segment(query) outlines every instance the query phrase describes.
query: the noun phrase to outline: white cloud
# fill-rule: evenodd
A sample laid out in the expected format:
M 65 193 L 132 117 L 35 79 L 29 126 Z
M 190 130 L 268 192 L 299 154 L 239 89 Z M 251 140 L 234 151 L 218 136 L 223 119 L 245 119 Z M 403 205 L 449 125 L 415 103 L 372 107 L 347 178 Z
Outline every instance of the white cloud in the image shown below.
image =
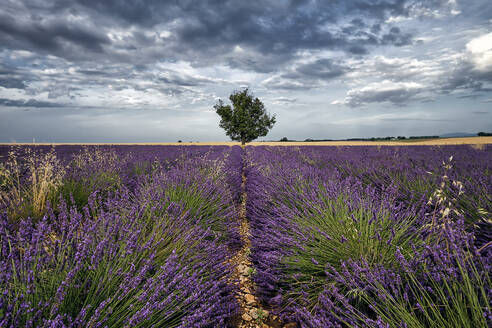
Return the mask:
M 483 72 L 492 71 L 492 33 L 489 33 L 473 39 L 465 45 L 469 55 L 470 60 L 476 69 Z

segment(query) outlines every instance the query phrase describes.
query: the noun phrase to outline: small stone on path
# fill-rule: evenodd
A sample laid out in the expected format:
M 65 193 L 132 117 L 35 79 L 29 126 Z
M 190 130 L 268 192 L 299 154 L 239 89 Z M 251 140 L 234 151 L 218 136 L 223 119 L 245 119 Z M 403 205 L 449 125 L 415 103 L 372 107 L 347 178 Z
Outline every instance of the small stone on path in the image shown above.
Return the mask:
M 257 319 L 258 318 L 258 314 L 257 309 L 251 309 L 250 314 L 250 315 L 253 319 Z
M 252 319 L 252 318 L 249 314 L 245 313 L 242 315 L 242 319 L 245 321 L 251 321 Z
M 251 294 L 245 294 L 245 299 L 248 305 L 249 304 L 254 304 L 255 302 L 255 297 Z
M 246 273 L 248 269 L 249 268 L 245 265 L 243 264 L 239 264 L 241 265 L 238 265 L 238 271 L 242 274 Z

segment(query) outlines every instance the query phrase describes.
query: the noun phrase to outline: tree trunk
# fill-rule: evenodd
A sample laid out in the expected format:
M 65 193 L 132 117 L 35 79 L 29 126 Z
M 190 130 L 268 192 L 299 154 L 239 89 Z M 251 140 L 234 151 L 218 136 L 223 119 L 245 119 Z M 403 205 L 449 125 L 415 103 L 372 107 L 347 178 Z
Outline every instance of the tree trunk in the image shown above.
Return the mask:
M 244 146 L 246 142 L 244 141 L 246 140 L 241 140 L 241 145 Z

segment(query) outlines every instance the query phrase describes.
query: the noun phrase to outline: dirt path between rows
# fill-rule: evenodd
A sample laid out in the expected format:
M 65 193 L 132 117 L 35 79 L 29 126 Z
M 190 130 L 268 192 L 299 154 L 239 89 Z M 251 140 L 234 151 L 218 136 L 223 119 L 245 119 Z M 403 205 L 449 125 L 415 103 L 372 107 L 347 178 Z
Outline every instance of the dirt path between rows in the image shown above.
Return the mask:
M 251 277 L 256 273 L 250 259 L 250 252 L 251 243 L 250 238 L 249 223 L 246 216 L 246 209 L 247 195 L 245 190 L 246 177 L 243 170 L 242 177 L 242 192 L 241 201 L 238 212 L 238 216 L 240 223 L 240 233 L 243 244 L 242 248 L 231 258 L 230 262 L 234 265 L 233 280 L 239 284 L 239 293 L 236 297 L 240 306 L 240 314 L 233 324 L 239 328 L 279 328 L 283 327 L 278 318 L 262 307 L 255 295 L 255 285 Z

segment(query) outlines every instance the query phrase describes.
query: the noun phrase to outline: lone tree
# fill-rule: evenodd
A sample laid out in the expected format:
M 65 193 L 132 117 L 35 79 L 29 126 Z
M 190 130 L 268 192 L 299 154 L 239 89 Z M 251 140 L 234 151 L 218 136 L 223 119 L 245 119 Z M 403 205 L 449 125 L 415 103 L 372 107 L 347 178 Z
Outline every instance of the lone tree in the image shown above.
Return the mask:
M 213 107 L 221 118 L 219 126 L 225 130 L 227 135 L 234 141 L 241 141 L 242 145 L 255 139 L 261 136 L 266 136 L 268 132 L 273 126 L 275 122 L 275 115 L 269 116 L 262 102 L 257 98 L 253 98 L 253 95 L 249 93 L 249 89 L 247 88 L 241 91 L 234 91 L 229 97 L 233 107 L 232 109 L 230 105 L 224 105 L 223 101 L 219 99 L 218 103 Z

